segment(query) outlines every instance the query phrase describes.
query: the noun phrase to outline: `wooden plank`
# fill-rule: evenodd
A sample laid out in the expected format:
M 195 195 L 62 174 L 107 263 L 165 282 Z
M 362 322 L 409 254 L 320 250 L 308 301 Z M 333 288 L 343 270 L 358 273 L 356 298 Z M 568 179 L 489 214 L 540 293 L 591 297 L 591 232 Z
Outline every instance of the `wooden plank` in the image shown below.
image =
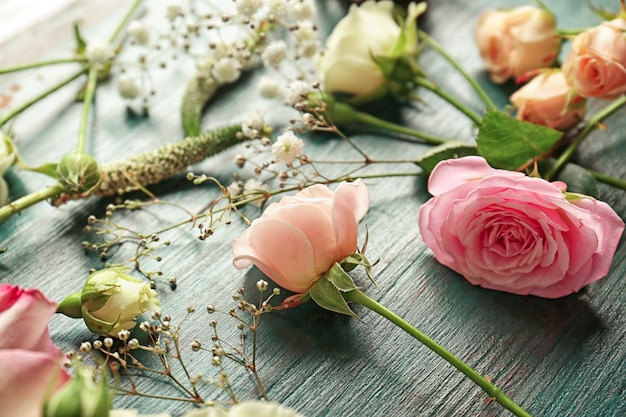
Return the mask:
M 472 287 L 456 274 L 438 264 L 422 242 L 417 226 L 417 210 L 429 198 L 422 179 L 368 180 L 373 204 L 364 222 L 369 229 L 369 257 L 381 260 L 375 271 L 380 290 L 373 287 L 361 273 L 357 279 L 367 292 L 488 376 L 535 416 L 626 416 L 626 250 L 620 245 L 610 274 L 581 293 L 557 300 L 515 296 Z M 260 330 L 259 371 L 271 398 L 295 408 L 307 416 L 509 416 L 448 364 L 378 316 L 357 307 L 362 323 L 307 305 L 292 311 L 276 312 L 264 318 Z M 80 242 L 93 237 L 82 232 L 89 214 L 102 216 L 110 199 L 95 199 L 54 208 L 42 203 L 0 225 L 0 244 L 9 250 L 0 256 L 0 281 L 38 287 L 56 300 L 80 288 L 90 268 L 104 267 L 95 254 L 85 255 Z M 209 317 L 204 312 L 208 303 L 230 308 L 229 295 L 242 285 L 250 294 L 261 273 L 255 269 L 243 273 L 232 268 L 230 241 L 245 228 L 239 221 L 203 242 L 187 226 L 163 235 L 172 241 L 160 264 L 165 275 L 178 277 L 176 292 L 159 285 L 165 312 L 179 322 L 190 305 L 198 311 L 184 326 L 181 344 L 186 347 L 196 337 L 210 344 Z M 100 88 L 88 150 L 104 163 L 181 138 L 178 104 L 189 69 L 161 73 L 149 118 L 129 117 L 112 84 Z M 32 165 L 52 161 L 74 148 L 81 107 L 66 92 L 33 108 L 13 124 L 22 156 Z M 479 12 L 488 6 L 526 4 L 521 1 L 476 1 L 444 0 L 431 3 L 423 27 L 474 74 L 503 107 L 513 86 L 497 87 L 488 82 L 470 36 Z M 607 121 L 608 130 L 594 133 L 576 155 L 583 165 L 625 179 L 624 110 Z M 269 102 L 249 97 L 260 74 L 254 74 L 219 97 L 207 110 L 205 128 L 239 122 L 248 111 L 259 108 L 271 113 L 270 119 L 285 125 L 285 113 Z M 475 134 L 469 122 L 430 93 L 423 92 L 424 103 L 419 110 L 395 109 L 405 123 L 442 135 L 471 141 Z M 379 159 L 417 157 L 429 147 L 358 132 L 352 137 L 365 151 Z M 218 195 L 215 189 L 191 186 L 182 176 L 154 189 L 161 197 L 196 210 Z M 458 76 L 434 53 L 426 51 L 421 62 L 441 85 L 453 90 L 480 112 L 482 106 Z M 79 321 L 57 316 L 51 322 L 52 337 L 64 349 L 76 349 L 80 341 L 95 339 Z M 145 232 L 185 215 L 168 207 L 123 214 L 124 222 Z M 598 21 L 584 5 L 575 7 L 567 0 L 544 1 L 559 16 L 560 27 L 583 27 Z M 323 136 L 307 138 L 307 153 L 316 158 L 359 157 L 345 142 Z M 238 148 L 199 164 L 193 171 L 215 176 L 226 184 L 235 168 L 232 159 L 244 149 Z M 187 404 L 119 397 L 114 404 L 152 413 L 166 409 L 177 415 L 188 408 Z M 40 176 L 14 170 L 7 175 L 13 195 L 21 195 L 52 182 Z M 0 94 L 19 81 L 19 99 L 41 88 L 40 72 L 33 72 L 32 78 L 0 77 Z M 241 370 L 233 367 L 231 378 L 242 399 L 256 396 L 253 385 Z M 602 186 L 602 197 L 624 218 L 626 214 L 624 192 Z M 210 356 L 186 351 L 191 370 L 211 375 Z M 107 33 L 124 9 L 120 9 L 89 29 L 92 36 Z M 364 173 L 411 170 L 411 166 L 395 167 L 372 165 Z M 152 388 L 176 396 L 177 391 L 152 381 Z M 134 250 L 128 246 L 115 253 L 113 259 L 122 259 Z M 236 335 L 234 326 L 224 322 L 219 332 Z M 66 14 L 58 14 L 54 25 L 71 24 Z M 42 73 L 46 80 L 57 79 L 61 72 Z M 256 207 L 243 210 L 250 218 L 259 214 Z M 55 55 L 41 43 L 40 56 Z M 26 47 L 24 43 L 7 47 L 14 52 Z M 28 43 L 29 51 L 38 51 L 39 44 Z M 332 175 L 343 168 L 324 167 Z M 71 44 L 69 33 L 61 52 Z M 615 1 L 601 3 L 616 9 Z M 90 15 L 88 6 L 83 6 L 82 13 Z

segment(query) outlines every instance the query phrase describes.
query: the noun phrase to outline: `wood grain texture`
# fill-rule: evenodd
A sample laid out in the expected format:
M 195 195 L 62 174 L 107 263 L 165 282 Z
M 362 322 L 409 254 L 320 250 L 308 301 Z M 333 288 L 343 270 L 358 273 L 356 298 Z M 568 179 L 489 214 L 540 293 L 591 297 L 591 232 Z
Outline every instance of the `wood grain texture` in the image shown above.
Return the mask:
M 626 249 L 622 238 L 609 276 L 577 294 L 556 300 L 510 295 L 473 287 L 452 271 L 438 264 L 421 240 L 417 225 L 417 208 L 429 198 L 423 179 L 368 180 L 373 204 L 361 227 L 361 241 L 369 229 L 369 258 L 381 260 L 374 272 L 380 289 L 373 287 L 361 273 L 355 278 L 372 297 L 399 314 L 487 376 L 536 417 L 605 417 L 626 415 Z M 444 361 L 375 314 L 356 308 L 362 322 L 307 306 L 264 316 L 260 332 L 259 371 L 271 399 L 290 405 L 308 417 L 335 416 L 503 416 L 510 415 Z M 92 199 L 55 208 L 42 203 L 0 225 L 0 244 L 9 250 L 0 256 L 0 281 L 38 288 L 59 301 L 66 294 L 80 289 L 89 269 L 104 267 L 98 256 L 85 254 L 79 243 L 92 237 L 83 232 L 88 214 L 103 215 L 108 199 Z M 196 337 L 209 343 L 209 316 L 204 313 L 207 304 L 230 308 L 229 297 L 240 285 L 251 290 L 262 275 L 258 270 L 238 271 L 232 266 L 230 243 L 245 227 L 239 221 L 203 242 L 186 226 L 161 236 L 173 241 L 160 262 L 165 276 L 177 276 L 177 291 L 159 286 L 165 312 L 180 321 L 189 305 L 198 311 L 184 327 L 182 344 L 186 346 Z M 148 118 L 129 116 L 113 85 L 103 85 L 99 90 L 87 148 L 100 162 L 109 162 L 182 138 L 178 107 L 187 77 L 194 71 L 165 71 L 158 76 L 158 90 Z M 472 40 L 473 27 L 480 12 L 487 7 L 521 5 L 524 1 L 465 0 L 432 0 L 422 26 L 474 75 L 502 107 L 514 86 L 494 86 L 488 82 Z M 13 126 L 22 155 L 32 165 L 56 160 L 74 148 L 81 106 L 72 102 L 72 90 L 46 100 L 18 118 Z M 626 179 L 626 113 L 623 109 L 607 121 L 608 130 L 593 133 L 576 155 L 581 165 Z M 205 113 L 205 129 L 241 121 L 250 109 L 263 109 L 271 122 L 285 124 L 284 111 L 271 102 L 249 98 L 259 74 L 253 74 L 215 99 Z M 468 121 L 432 94 L 425 92 L 419 110 L 393 109 L 391 116 L 403 119 L 405 123 L 442 136 L 472 141 L 476 133 Z M 218 195 L 214 188 L 192 186 L 181 176 L 153 189 L 161 197 L 197 210 Z M 377 158 L 405 158 L 422 154 L 429 147 L 357 132 L 352 136 L 367 153 Z M 463 81 L 435 54 L 426 50 L 420 62 L 440 85 L 455 92 L 480 113 L 483 107 Z M 567 0 L 545 0 L 564 28 L 591 25 L 598 21 L 584 4 Z M 81 340 L 95 340 L 80 321 L 55 316 L 50 324 L 53 339 L 65 349 L 76 349 Z M 0 94 L 19 82 L 15 100 L 28 96 L 68 69 L 0 77 Z M 165 208 L 126 213 L 122 221 L 146 233 L 165 223 L 184 218 L 184 213 Z M 339 155 L 358 158 L 346 143 L 322 135 L 307 137 L 307 154 L 318 159 Z M 211 174 L 227 184 L 234 169 L 233 156 L 242 149 L 233 149 L 193 167 L 195 172 Z M 117 398 L 115 404 L 148 413 L 168 410 L 178 416 L 187 405 L 139 398 Z M 39 175 L 13 170 L 6 176 L 14 198 L 51 183 Z M 86 31 L 87 36 L 107 35 L 124 10 L 106 6 L 112 11 Z M 602 187 L 602 196 L 623 219 L 626 215 L 626 192 Z M 242 399 L 257 396 L 250 379 L 235 367 L 230 375 Z M 193 373 L 213 374 L 209 356 L 186 352 Z M 22 62 L 17 50 L 39 48 L 39 44 L 18 38 L 6 47 L 12 64 Z M 69 24 L 76 14 L 93 15 L 90 2 L 56 17 L 54 25 Z M 42 43 L 41 58 L 65 52 L 71 43 L 69 29 L 66 41 L 51 49 Z M 325 21 L 336 21 L 340 7 L 331 0 L 319 7 L 331 14 Z M 235 334 L 234 326 L 225 322 L 219 326 L 222 335 Z M 155 380 L 151 385 L 165 394 L 176 392 Z M 372 173 L 390 170 L 375 164 L 362 172 Z M 617 10 L 618 1 L 604 1 L 599 4 Z M 112 256 L 121 258 L 133 248 L 124 247 Z M 259 214 L 257 208 L 244 209 L 251 218 Z M 340 168 L 324 167 L 331 174 Z M 412 166 L 392 168 L 404 172 Z

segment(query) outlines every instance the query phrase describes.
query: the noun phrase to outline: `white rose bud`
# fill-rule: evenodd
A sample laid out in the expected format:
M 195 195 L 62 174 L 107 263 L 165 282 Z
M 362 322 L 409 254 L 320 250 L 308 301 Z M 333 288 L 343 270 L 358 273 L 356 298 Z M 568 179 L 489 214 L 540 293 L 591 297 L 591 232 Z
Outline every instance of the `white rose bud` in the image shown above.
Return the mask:
M 400 26 L 393 15 L 394 3 L 388 0 L 376 2 L 369 0 L 358 6 L 354 3 L 350 8 L 349 13 L 335 27 L 326 42 L 326 51 L 318 62 L 318 69 L 325 91 L 329 93 L 345 93 L 360 97 L 376 97 L 384 95 L 389 88 L 388 81 L 396 78 L 399 74 L 385 73 L 379 63 L 385 63 L 385 71 L 396 68 L 395 62 L 403 58 L 412 63 L 404 66 L 416 66 L 417 40 L 416 17 L 426 9 L 426 3 L 409 4 L 406 20 Z
M 82 317 L 90 330 L 96 334 L 116 336 L 121 330 L 129 330 L 135 327 L 137 317 L 147 311 L 153 311 L 160 312 L 161 305 L 156 293 L 148 282 L 135 278 L 123 273 L 124 268 L 110 268 L 97 271 L 89 275 L 81 293 L 72 294 L 64 299 L 59 305 L 58 312 L 62 313 L 71 317 Z

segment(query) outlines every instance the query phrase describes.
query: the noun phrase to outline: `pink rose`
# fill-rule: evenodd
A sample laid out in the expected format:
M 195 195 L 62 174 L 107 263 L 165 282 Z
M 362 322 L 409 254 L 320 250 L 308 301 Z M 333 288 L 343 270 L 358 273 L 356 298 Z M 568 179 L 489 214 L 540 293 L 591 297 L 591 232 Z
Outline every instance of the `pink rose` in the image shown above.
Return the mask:
M 493 82 L 502 83 L 511 78 L 517 78 L 530 71 L 551 66 L 558 54 L 562 42 L 556 32 L 556 24 L 552 14 L 542 9 L 531 6 L 522 6 L 508 10 L 489 10 L 482 14 L 477 24 L 475 32 L 475 40 Z
M 614 19 L 577 35 L 563 65 L 563 70 L 569 83 L 578 90 L 580 94 L 586 97 L 593 97 L 601 99 L 612 99 L 626 92 L 626 19 Z
M 564 297 L 603 277 L 608 273 L 612 258 L 624 229 L 624 223 L 606 203 L 585 197 L 568 201 L 564 195 L 565 184 L 560 182 L 551 183 L 539 178 L 526 177 L 523 173 L 492 169 L 483 158 L 473 156 L 440 162 L 434 169 L 428 183 L 429 191 L 434 197 L 421 207 L 419 214 L 419 225 L 425 244 L 430 247 L 438 261 L 464 276 L 470 283 L 491 289 L 523 295 L 529 294 L 550 298 Z
M 337 262 L 354 253 L 357 248 L 357 224 L 367 211 L 369 204 L 369 193 L 361 180 L 350 183 L 342 182 L 334 193 L 323 185 L 315 185 L 302 190 L 294 196 L 283 197 L 280 202 L 269 205 L 260 218 L 254 220 L 250 226 L 233 244 L 234 264 L 236 268 L 241 269 L 253 264 L 277 284 L 286 289 L 298 293 L 304 293 L 325 273 Z
M 576 91 L 568 85 L 563 72 L 556 70 L 547 70 L 534 77 L 530 82 L 522 87 L 510 97 L 510 101 L 517 109 L 517 119 L 550 127 L 559 130 L 566 130 L 578 124 L 583 118 L 586 112 L 586 101 L 577 95 Z
M 9 411 L 11 415 L 23 417 L 41 417 L 46 396 L 49 396 L 69 379 L 68 375 L 61 367 L 65 356 L 51 341 L 47 328 L 49 320 L 56 310 L 56 303 L 46 298 L 40 291 L 33 289 L 24 290 L 7 284 L 0 284 L 0 402 L 2 410 Z

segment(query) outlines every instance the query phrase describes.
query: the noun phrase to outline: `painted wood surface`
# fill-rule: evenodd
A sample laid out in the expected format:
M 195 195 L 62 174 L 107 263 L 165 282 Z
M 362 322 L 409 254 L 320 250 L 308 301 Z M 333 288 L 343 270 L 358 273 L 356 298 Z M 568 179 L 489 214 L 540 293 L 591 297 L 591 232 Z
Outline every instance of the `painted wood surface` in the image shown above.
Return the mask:
M 381 261 L 375 268 L 378 290 L 362 274 L 355 277 L 369 295 L 402 316 L 484 374 L 536 417 L 626 416 L 626 249 L 622 241 L 608 276 L 578 294 L 555 300 L 509 295 L 469 286 L 461 277 L 437 263 L 420 238 L 417 223 L 417 208 L 429 198 L 422 178 L 370 179 L 372 206 L 361 227 L 361 241 L 369 229 L 369 257 Z M 259 372 L 271 398 L 295 408 L 307 416 L 505 416 L 510 414 L 486 398 L 482 391 L 434 354 L 377 315 L 357 308 L 361 322 L 307 305 L 291 311 L 277 312 L 263 317 L 259 335 Z M 54 208 L 44 203 L 0 224 L 0 246 L 8 248 L 0 257 L 0 281 L 41 288 L 49 296 L 58 300 L 68 293 L 80 289 L 89 269 L 104 267 L 98 256 L 85 254 L 80 242 L 94 238 L 83 231 L 88 214 L 101 217 L 111 200 L 95 198 Z M 182 345 L 187 346 L 195 337 L 210 342 L 208 303 L 227 309 L 232 306 L 229 296 L 242 286 L 251 291 L 262 275 L 258 270 L 238 271 L 232 266 L 230 243 L 245 227 L 238 221 L 202 242 L 195 231 L 184 226 L 161 237 L 172 241 L 160 264 L 165 277 L 176 276 L 179 288 L 171 292 L 164 283 L 158 287 L 166 313 L 179 322 L 189 306 L 198 310 L 183 326 Z M 101 162 L 113 161 L 181 138 L 178 104 L 190 69 L 162 72 L 148 118 L 130 115 L 112 85 L 99 87 L 87 150 Z M 107 35 L 123 13 L 125 2 L 80 2 L 48 19 L 48 23 L 6 41 L 2 47 L 4 66 L 67 53 L 72 46 L 70 24 L 78 15 L 86 18 L 86 38 Z M 18 118 L 12 126 L 23 157 L 32 165 L 58 160 L 65 153 L 74 149 L 81 109 L 72 99 L 80 82 L 37 105 Z M 519 1 L 432 0 L 422 26 L 479 80 L 502 107 L 513 86 L 493 86 L 487 79 L 472 40 L 472 32 L 479 13 L 487 7 L 525 4 Z M 625 110 L 607 120 L 607 130 L 593 133 L 576 155 L 582 165 L 621 178 L 626 178 Z M 208 107 L 203 124 L 207 128 L 240 122 L 251 109 L 263 109 L 274 123 L 285 125 L 284 111 L 272 103 L 251 97 L 259 74 L 253 74 L 218 96 Z M 442 101 L 427 92 L 420 92 L 424 101 L 417 110 L 395 108 L 392 115 L 408 124 L 442 136 L 472 141 L 475 134 L 470 123 Z M 59 67 L 0 78 L 0 91 L 18 102 L 73 69 Z M 418 157 L 429 147 L 371 134 L 353 132 L 352 138 L 370 155 L 383 159 Z M 198 210 L 218 195 L 213 187 L 192 185 L 182 176 L 151 189 L 162 198 Z M 440 85 L 457 93 L 477 111 L 484 109 L 460 77 L 434 53 L 426 50 L 420 62 Z M 545 0 L 559 18 L 560 28 L 587 26 L 598 22 L 583 1 Z M 121 221 L 144 233 L 185 216 L 179 211 L 166 207 L 125 213 Z M 95 339 L 80 321 L 54 316 L 50 328 L 54 340 L 65 349 L 76 349 L 80 341 Z M 322 135 L 307 136 L 307 153 L 319 159 L 333 156 L 358 157 L 345 142 Z M 233 149 L 193 167 L 194 172 L 215 176 L 226 184 L 235 168 L 232 160 L 242 149 Z M 118 398 L 115 405 L 138 408 L 142 413 L 169 411 L 176 415 L 189 407 L 184 404 L 136 398 Z M 13 170 L 6 176 L 14 198 L 52 182 L 39 175 Z M 230 376 L 241 398 L 254 398 L 257 394 L 247 374 L 234 367 Z M 602 187 L 602 197 L 624 218 L 626 214 L 626 192 Z M 214 374 L 209 356 L 186 351 L 192 373 Z M 416 171 L 410 164 L 396 167 L 374 165 L 361 172 Z M 235 326 L 225 320 L 219 324 L 221 335 L 236 334 Z M 151 385 L 157 391 L 174 395 L 176 391 L 154 379 Z M 319 8 L 335 14 L 326 21 L 338 19 L 336 3 L 330 1 Z M 126 245 L 111 257 L 121 259 L 135 248 Z M 259 214 L 256 207 L 243 210 L 250 218 Z M 604 1 L 603 6 L 618 9 L 618 1 Z M 340 170 L 329 166 L 327 172 Z

